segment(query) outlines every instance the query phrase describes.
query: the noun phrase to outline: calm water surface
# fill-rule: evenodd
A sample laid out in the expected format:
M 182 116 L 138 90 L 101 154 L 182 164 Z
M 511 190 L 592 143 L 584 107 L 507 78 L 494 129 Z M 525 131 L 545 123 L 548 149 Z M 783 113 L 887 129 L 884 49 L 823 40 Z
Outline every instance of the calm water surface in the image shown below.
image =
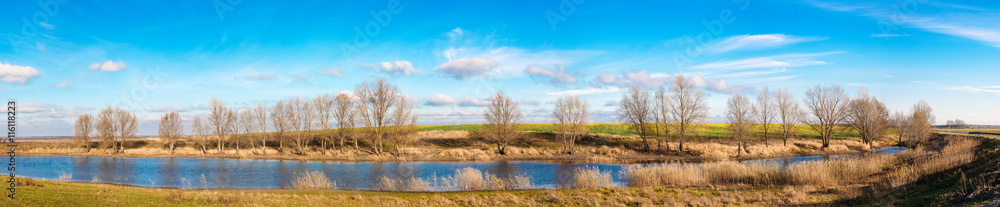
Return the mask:
M 292 182 L 297 174 L 309 171 L 321 171 L 329 178 L 337 183 L 338 189 L 351 189 L 374 190 L 377 179 L 383 176 L 394 178 L 407 178 L 416 177 L 430 180 L 434 177 L 450 177 L 458 169 L 470 167 L 505 178 L 521 175 L 529 177 L 535 186 L 541 188 L 558 188 L 572 185 L 574 170 L 578 168 L 597 168 L 612 175 L 612 179 L 621 186 L 625 185 L 618 173 L 626 166 L 643 164 L 569 163 L 555 163 L 535 161 L 461 162 L 327 162 L 305 161 L 249 160 L 210 158 L 123 158 L 56 156 L 18 156 L 19 165 L 16 172 L 17 176 L 51 180 L 60 180 L 60 174 L 72 175 L 71 181 L 111 183 L 150 187 L 250 189 L 267 189 L 292 188 Z M 744 161 L 745 163 L 760 162 L 776 163 L 785 166 L 799 162 L 846 157 L 864 156 L 866 154 L 849 154 L 847 155 L 794 157 Z M 884 148 L 868 154 L 893 154 L 907 150 L 904 148 Z

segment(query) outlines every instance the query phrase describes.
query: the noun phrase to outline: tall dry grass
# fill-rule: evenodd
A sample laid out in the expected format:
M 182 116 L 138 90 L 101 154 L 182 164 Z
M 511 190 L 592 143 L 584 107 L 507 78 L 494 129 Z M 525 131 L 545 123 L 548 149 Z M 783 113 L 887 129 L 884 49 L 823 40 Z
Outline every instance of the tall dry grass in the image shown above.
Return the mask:
M 456 170 L 454 175 L 440 178 L 434 176 L 428 181 L 420 178 L 396 179 L 383 176 L 378 181 L 377 188 L 382 191 L 404 191 L 419 192 L 442 191 L 470 191 L 493 190 L 502 190 L 533 189 L 533 185 L 528 177 L 520 175 L 509 178 L 503 178 L 489 173 L 485 173 L 475 168 L 468 167 Z
M 576 168 L 574 175 L 574 179 L 573 189 L 597 189 L 610 188 L 615 187 L 614 182 L 612 181 L 610 173 L 602 172 L 595 167 L 593 168 Z
M 866 182 L 883 179 L 895 187 L 911 182 L 922 176 L 950 169 L 972 162 L 975 158 L 975 150 L 979 144 L 979 140 L 954 138 L 939 151 L 929 151 L 922 149 L 911 150 L 897 155 L 875 155 L 853 158 L 835 159 L 803 162 L 790 165 L 783 169 L 776 163 L 753 163 L 747 164 L 731 161 L 705 163 L 700 165 L 668 164 L 641 166 L 628 166 L 620 173 L 630 187 L 673 186 L 677 187 L 740 184 L 761 186 L 780 185 L 805 185 L 832 186 Z
M 298 175 L 292 183 L 294 188 L 299 189 L 329 189 L 336 185 L 335 182 L 331 182 L 325 175 L 323 172 L 317 171 L 305 171 L 307 172 Z

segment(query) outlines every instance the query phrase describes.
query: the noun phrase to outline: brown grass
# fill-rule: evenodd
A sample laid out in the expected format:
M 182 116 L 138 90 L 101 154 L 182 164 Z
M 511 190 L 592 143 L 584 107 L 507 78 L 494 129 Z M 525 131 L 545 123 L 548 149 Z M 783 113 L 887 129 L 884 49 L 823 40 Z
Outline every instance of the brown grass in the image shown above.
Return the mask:
M 611 178 L 610 174 L 606 172 L 602 172 L 596 168 L 576 168 L 574 175 L 574 182 L 573 189 L 597 189 L 610 188 L 615 187 L 614 183 Z
M 292 183 L 295 189 L 329 189 L 336 186 L 335 182 L 331 183 L 331 181 L 327 178 L 323 172 L 317 171 L 305 171 L 307 172 L 298 175 Z

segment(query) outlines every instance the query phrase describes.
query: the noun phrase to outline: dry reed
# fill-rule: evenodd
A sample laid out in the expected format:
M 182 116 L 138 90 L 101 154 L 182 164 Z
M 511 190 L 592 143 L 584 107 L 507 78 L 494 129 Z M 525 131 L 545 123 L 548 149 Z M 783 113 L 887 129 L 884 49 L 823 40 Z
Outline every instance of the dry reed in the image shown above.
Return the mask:
M 332 182 L 327 178 L 323 172 L 317 171 L 306 171 L 305 173 L 298 175 L 292 183 L 293 187 L 297 189 L 329 189 L 336 185 Z
M 593 168 L 576 168 L 574 175 L 574 182 L 573 189 L 596 189 L 611 188 L 615 186 L 611 178 L 610 174 L 606 172 L 602 172 L 595 167 Z

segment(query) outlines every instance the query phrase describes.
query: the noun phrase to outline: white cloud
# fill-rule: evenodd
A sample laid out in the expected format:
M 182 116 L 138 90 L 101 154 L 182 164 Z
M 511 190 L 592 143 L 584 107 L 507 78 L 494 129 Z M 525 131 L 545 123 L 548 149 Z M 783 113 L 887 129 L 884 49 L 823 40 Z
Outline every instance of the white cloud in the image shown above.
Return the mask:
M 457 27 L 456 28 L 444 34 L 447 36 L 451 38 L 456 38 L 464 35 L 469 32 Z
M 338 96 L 342 94 L 346 94 L 345 95 L 353 100 L 356 100 L 361 99 L 353 92 L 355 91 L 346 90 L 342 90 L 336 93 L 335 93 L 334 97 Z
M 925 2 L 893 1 L 880 2 L 876 1 L 857 1 L 849 3 L 816 1 L 808 1 L 812 6 L 829 10 L 843 12 L 851 12 L 878 20 L 877 24 L 884 35 L 891 35 L 900 27 L 906 27 L 915 28 L 931 32 L 955 36 L 980 41 L 990 46 L 1000 48 L 1000 16 L 994 11 L 980 9 L 962 5 L 941 3 L 930 1 Z M 904 9 L 898 9 L 902 7 L 918 9 L 914 11 Z
M 533 100 L 521 100 L 520 103 L 522 105 L 536 106 L 540 105 L 540 102 Z
M 55 26 L 47 23 L 45 22 L 41 22 L 40 20 L 39 25 L 48 30 L 52 30 L 55 29 Z
M 73 108 L 74 110 L 81 111 L 89 111 L 93 109 L 93 107 L 87 106 L 77 106 Z
M 698 87 L 704 88 L 708 90 L 726 94 L 730 94 L 742 92 L 746 89 L 741 86 L 728 86 L 725 80 L 721 79 L 706 79 L 700 76 L 696 75 L 689 78 Z
M 108 60 L 102 64 L 100 63 L 94 63 L 89 66 L 90 70 L 111 71 L 119 71 L 125 69 L 126 69 L 127 65 L 123 62 L 119 60 L 119 61 L 115 62 L 115 61 Z
M 489 101 L 487 100 L 470 97 L 463 97 L 463 99 L 459 104 L 459 106 L 468 107 L 480 107 L 489 105 Z
M 71 82 L 70 80 L 65 80 L 58 84 L 55 84 L 54 87 L 59 88 L 64 88 L 68 86 Z
M 823 56 L 833 54 L 844 53 L 842 52 L 828 52 L 824 53 L 796 54 L 786 54 L 762 57 L 749 58 L 729 61 L 718 61 L 710 63 L 692 66 L 689 68 L 694 69 L 708 69 L 733 70 L 763 68 L 776 68 L 781 67 L 786 68 L 807 66 L 816 65 L 823 65 L 828 63 L 826 62 L 812 59 L 815 57 Z
M 989 93 L 1000 94 L 1000 86 L 956 86 L 952 87 L 949 87 L 946 89 L 959 91 L 974 92 L 980 92 Z
M 260 74 L 247 76 L 248 79 L 253 80 L 261 81 L 266 80 L 272 80 L 276 78 L 276 76 L 272 74 L 268 74 L 262 73 Z
M 447 76 L 460 80 L 464 80 L 473 77 L 484 75 L 489 71 L 498 67 L 497 61 L 491 59 L 479 58 L 463 58 L 445 63 L 436 68 L 437 71 Z
M 392 62 L 383 62 L 376 66 L 379 72 L 385 73 L 394 76 L 408 76 L 420 73 L 422 71 L 414 69 L 410 61 L 397 60 Z
M 823 40 L 828 38 L 803 37 L 781 34 L 762 34 L 760 35 L 741 35 L 729 37 L 710 44 L 705 47 L 705 51 L 715 53 L 719 53 L 737 50 L 750 50 L 770 48 L 799 43 L 803 42 Z
M 339 77 L 343 77 L 344 76 L 342 73 L 342 68 L 334 68 L 327 70 L 323 70 L 317 71 L 317 73 L 327 75 Z
M 427 100 L 426 104 L 432 106 L 440 106 L 453 105 L 458 103 L 459 101 L 449 96 L 441 94 L 434 94 L 431 98 L 427 99 Z
M 623 72 L 621 78 L 613 73 L 606 72 L 599 75 L 592 85 L 594 87 L 612 86 L 627 87 L 631 85 L 636 84 L 645 88 L 655 88 L 666 84 L 670 75 L 663 73 L 650 73 L 647 71 L 636 71 L 632 72 Z
M 577 82 L 572 72 L 566 70 L 565 66 L 561 65 L 558 65 L 559 70 L 548 69 L 533 65 L 529 66 L 525 69 L 525 73 L 529 75 L 533 78 L 540 81 L 555 85 L 572 84 L 578 83 Z M 577 73 L 582 75 L 582 70 Z
M 38 71 L 36 69 L 29 66 L 24 66 L 12 65 L 8 63 L 0 63 L 0 80 L 6 82 L 15 83 L 26 84 L 30 79 L 39 75 Z
M 547 95 L 556 96 L 576 96 L 594 94 L 604 93 L 615 92 L 621 91 L 621 88 L 612 86 L 613 87 L 600 88 L 596 88 L 576 89 L 568 90 L 553 92 L 546 93 Z

